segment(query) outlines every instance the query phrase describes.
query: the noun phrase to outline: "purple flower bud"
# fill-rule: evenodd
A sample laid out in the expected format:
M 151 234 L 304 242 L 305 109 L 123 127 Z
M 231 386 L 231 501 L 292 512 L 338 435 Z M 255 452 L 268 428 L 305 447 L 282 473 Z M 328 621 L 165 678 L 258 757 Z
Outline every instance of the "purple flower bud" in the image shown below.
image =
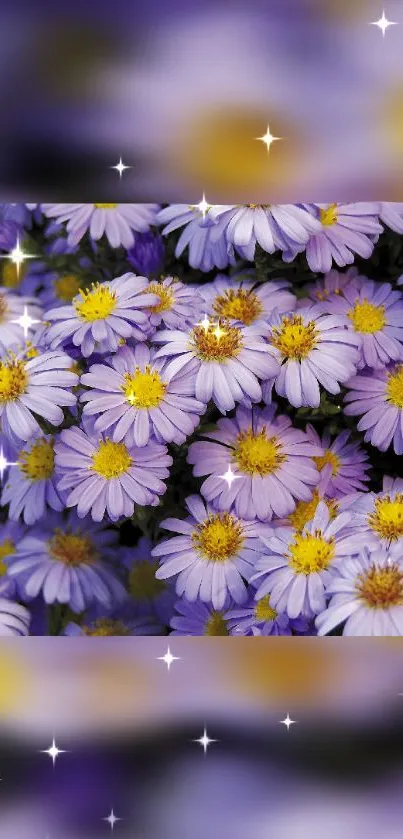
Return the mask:
M 136 233 L 134 246 L 128 252 L 128 260 L 138 273 L 143 276 L 158 276 L 163 270 L 165 250 L 163 240 L 160 234 L 155 234 L 151 232 Z

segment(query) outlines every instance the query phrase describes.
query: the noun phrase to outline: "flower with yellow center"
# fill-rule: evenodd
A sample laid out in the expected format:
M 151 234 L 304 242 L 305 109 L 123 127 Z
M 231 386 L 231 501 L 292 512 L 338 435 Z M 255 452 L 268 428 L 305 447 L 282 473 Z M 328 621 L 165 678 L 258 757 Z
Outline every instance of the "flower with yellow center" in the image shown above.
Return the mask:
M 264 426 L 259 433 L 255 433 L 251 428 L 246 431 L 241 431 L 235 443 L 233 453 L 233 457 L 237 466 L 238 470 L 245 474 L 254 475 L 268 475 L 276 471 L 281 464 L 287 459 L 283 452 L 280 440 L 275 436 L 268 436 L 266 428 Z
M 18 266 L 10 260 L 4 260 L 2 267 L 2 283 L 6 288 L 13 289 L 18 289 L 21 285 L 27 271 L 27 264 Z
M 280 327 L 275 327 L 272 331 L 272 335 L 270 341 L 273 346 L 280 352 L 284 359 L 287 359 L 300 361 L 308 357 L 317 344 L 318 333 L 312 320 L 306 324 L 301 316 L 297 315 L 292 315 L 289 317 L 284 317 Z
M 123 391 L 128 403 L 140 409 L 157 407 L 163 399 L 168 385 L 161 379 L 160 373 L 147 364 L 143 372 L 138 366 L 133 374 L 126 373 L 124 377 Z
M 78 297 L 74 299 L 74 306 L 78 316 L 82 320 L 90 323 L 100 320 L 106 320 L 115 310 L 117 303 L 116 293 L 110 290 L 108 286 L 97 283 L 92 285 L 89 290 L 80 290 Z
M 56 297 L 64 303 L 71 303 L 73 299 L 77 296 L 80 291 L 81 282 L 78 276 L 73 274 L 67 274 L 56 279 L 53 284 Z
M 297 533 L 294 542 L 290 545 L 288 558 L 290 566 L 298 573 L 306 575 L 327 570 L 335 555 L 335 548 L 333 539 L 326 540 L 320 530 L 317 530 L 313 533 Z
M 248 326 L 258 319 L 263 311 L 263 306 L 257 294 L 251 290 L 229 288 L 222 294 L 216 296 L 213 305 L 214 314 L 219 318 L 225 320 L 237 320 Z
M 257 622 L 262 622 L 273 621 L 276 619 L 278 612 L 270 605 L 270 599 L 269 595 L 267 595 L 257 601 L 254 611 L 254 615 Z
M 73 532 L 67 532 L 57 528 L 54 534 L 48 543 L 49 555 L 54 559 L 70 567 L 76 567 L 84 565 L 91 565 L 95 563 L 99 557 L 99 555 L 90 537 L 79 531 Z
M 26 366 L 24 360 L 11 357 L 4 360 L 0 361 L 0 402 L 6 403 L 18 400 L 21 395 L 25 393 L 29 379 L 26 370 Z
M 16 550 L 14 542 L 9 538 L 5 538 L 0 545 L 0 578 L 6 574 L 7 570 L 7 566 L 3 559 L 6 557 L 15 554 Z
M 192 330 L 191 337 L 191 345 L 194 349 L 197 357 L 201 360 L 207 362 L 223 362 L 237 357 L 243 348 L 243 340 L 241 331 L 237 327 L 226 325 L 210 323 L 206 328 L 203 326 L 197 326 Z
M 302 532 L 306 524 L 313 519 L 318 505 L 321 501 L 325 503 L 329 511 L 330 519 L 333 520 L 336 516 L 338 512 L 338 507 L 337 503 L 334 499 L 322 498 L 317 490 L 315 490 L 311 500 L 307 502 L 303 501 L 297 502 L 295 509 L 288 517 L 289 523 L 295 528 L 297 532 Z
M 97 449 L 92 457 L 92 469 L 106 480 L 111 480 L 119 477 L 123 474 L 127 472 L 133 463 L 132 457 L 124 443 L 116 443 L 107 438 L 100 441 Z
M 403 493 L 396 493 L 394 497 L 387 495 L 383 495 L 375 499 L 373 511 L 368 515 L 368 524 L 372 531 L 374 531 L 379 538 L 388 542 L 393 542 L 403 537 Z
M 338 456 L 333 452 L 327 448 L 322 456 L 313 458 L 320 472 L 326 465 L 331 465 L 332 469 L 331 473 L 333 477 L 338 474 L 340 467 L 340 460 Z
M 150 307 L 150 312 L 153 314 L 157 314 L 168 311 L 172 306 L 175 301 L 175 298 L 172 285 L 168 285 L 161 282 L 152 282 L 149 287 L 149 293 L 156 294 L 159 299 L 159 303 L 154 306 Z
M 384 567 L 379 567 L 374 564 L 364 573 L 360 574 L 357 581 L 356 588 L 359 596 L 367 608 L 374 609 L 386 609 L 391 607 L 403 605 L 403 568 L 394 563 Z
M 347 313 L 352 323 L 356 332 L 367 334 L 373 334 L 383 329 L 387 321 L 385 314 L 385 307 L 382 305 L 374 305 L 365 298 L 356 302 L 353 308 Z
M 229 632 L 227 626 L 227 621 L 224 616 L 223 612 L 219 611 L 212 611 L 205 625 L 204 634 L 206 636 L 228 636 Z
M 243 531 L 242 524 L 233 516 L 228 513 L 211 514 L 207 520 L 198 525 L 192 536 L 193 544 L 197 553 L 210 562 L 224 562 L 236 556 L 244 543 Z
M 397 365 L 392 372 L 388 373 L 386 388 L 386 396 L 388 401 L 394 406 L 400 409 L 403 409 L 403 365 Z
M 118 206 L 117 203 L 95 203 L 94 206 L 97 209 L 104 209 L 109 210 L 114 209 Z
M 336 202 L 325 207 L 320 209 L 319 213 L 319 217 L 322 225 L 327 226 L 331 226 L 337 223 L 338 219 L 338 212 L 337 208 L 338 206 Z
M 131 634 L 130 630 L 126 627 L 122 621 L 114 620 L 109 618 L 97 619 L 91 626 L 82 626 L 83 634 L 88 637 L 100 637 L 123 636 L 130 636 Z
M 52 475 L 54 471 L 54 447 L 53 440 L 42 438 L 33 444 L 29 450 L 22 450 L 19 455 L 20 468 L 22 472 L 27 479 L 34 482 L 49 479 Z

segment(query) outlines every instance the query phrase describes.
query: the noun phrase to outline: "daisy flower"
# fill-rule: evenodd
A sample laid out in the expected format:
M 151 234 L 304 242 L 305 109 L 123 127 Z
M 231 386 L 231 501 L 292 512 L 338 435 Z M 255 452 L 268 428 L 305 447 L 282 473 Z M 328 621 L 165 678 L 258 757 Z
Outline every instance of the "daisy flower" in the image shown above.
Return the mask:
M 369 442 L 382 451 L 386 451 L 392 443 L 396 454 L 403 454 L 403 364 L 396 363 L 385 369 L 362 373 L 351 378 L 347 383 L 349 391 L 345 397 L 345 403 L 344 412 L 350 416 L 363 415 L 357 426 L 358 431 L 365 431 L 365 442 Z
M 105 234 L 111 247 L 116 248 L 120 246 L 131 248 L 135 241 L 134 232 L 146 232 L 155 222 L 159 204 L 121 204 L 117 203 L 101 204 L 88 204 L 42 204 L 41 209 L 47 217 L 56 219 L 60 222 L 67 222 L 68 243 L 73 246 L 77 245 L 88 230 L 92 239 L 98 241 Z
M 14 580 L 8 574 L 8 567 L 5 561 L 5 558 L 12 555 L 16 552 L 16 546 L 25 533 L 25 528 L 15 522 L 7 521 L 0 525 L 0 597 L 14 597 L 16 588 Z
M 83 524 L 74 514 L 70 514 L 67 520 L 53 512 L 41 526 L 35 526 L 30 529 L 25 537 L 20 540 L 13 555 L 6 558 L 10 575 L 15 579 L 24 599 L 30 600 L 41 594 L 47 604 L 58 603 L 68 604 L 74 612 L 79 613 L 94 603 L 99 603 L 109 609 L 118 601 L 122 601 L 126 595 L 125 590 L 115 575 L 111 564 L 116 554 L 117 533 L 88 521 Z
M 81 383 L 92 388 L 80 398 L 85 401 L 84 416 L 98 416 L 94 426 L 96 431 L 109 432 L 112 440 L 116 442 L 124 441 L 128 446 L 145 446 L 153 435 L 160 442 L 173 442 L 181 444 L 192 434 L 206 408 L 205 404 L 194 399 L 195 376 L 181 371 L 174 376 L 164 372 L 165 359 L 155 359 L 155 351 L 150 350 L 146 345 L 139 344 L 133 349 L 125 346 L 109 359 L 109 364 L 96 364 L 91 366 L 89 372 L 81 376 Z
M 392 290 L 392 286 L 388 283 L 376 283 L 364 277 L 357 277 L 348 285 L 343 288 L 343 294 L 330 298 L 328 304 L 329 313 L 347 317 L 350 327 L 356 334 L 359 339 L 361 352 L 360 367 L 382 368 L 392 360 L 399 360 L 403 358 L 403 297 L 401 292 Z
M 136 235 L 134 245 L 128 250 L 127 257 L 128 262 L 132 265 L 138 274 L 149 277 L 158 276 L 163 270 L 165 254 L 165 249 L 162 237 L 159 233 L 153 233 L 149 231 L 144 233 L 140 233 Z
M 280 614 L 271 606 L 269 594 L 256 601 L 253 594 L 244 606 L 233 608 L 228 611 L 226 616 L 233 635 L 250 636 L 250 635 L 277 636 L 292 635 L 292 626 L 288 615 L 284 613 Z
M 222 609 L 217 610 L 211 605 L 198 600 L 194 602 L 190 602 L 183 599 L 176 602 L 175 607 L 177 614 L 172 617 L 170 624 L 173 630 L 170 634 L 176 636 L 228 636 L 232 634 L 229 629 L 227 617 L 228 609 L 232 603 L 228 596 Z
M 362 202 L 345 204 L 336 203 L 328 204 L 315 204 L 312 208 L 322 225 L 321 231 L 311 236 L 306 247 L 306 256 L 309 267 L 312 271 L 325 273 L 331 270 L 333 261 L 340 267 L 352 264 L 356 253 L 363 258 L 370 258 L 374 245 L 373 238 L 378 236 L 383 230 L 378 218 L 380 207 L 379 203 L 368 203 Z
M 394 480 L 384 479 L 382 492 L 357 493 L 347 498 L 348 508 L 351 515 L 355 532 L 361 534 L 364 543 L 370 547 L 384 546 L 388 547 L 396 543 L 403 545 L 403 483 L 401 479 Z
M 153 331 L 162 324 L 169 329 L 176 329 L 188 325 L 193 325 L 201 318 L 203 309 L 203 298 L 195 286 L 182 284 L 176 277 L 167 277 L 151 282 L 148 291 L 158 297 L 158 303 L 148 311 L 150 325 Z
M 380 206 L 380 220 L 389 228 L 398 233 L 403 233 L 403 202 L 382 202 Z
M 159 303 L 156 295 L 149 293 L 149 283 L 145 277 L 138 277 L 129 272 L 109 282 L 96 283 L 86 290 L 82 290 L 73 300 L 71 305 L 58 307 L 47 312 L 46 317 L 50 324 L 45 336 L 51 350 L 71 339 L 76 347 L 80 347 L 84 357 L 90 356 L 96 348 L 104 352 L 115 352 L 124 341 L 131 337 L 144 341 L 148 315 L 142 310 Z
M 1 505 L 10 504 L 8 514 L 11 520 L 17 520 L 21 515 L 26 524 L 31 525 L 44 517 L 48 508 L 58 511 L 62 510 L 64 506 L 63 496 L 57 491 L 56 486 L 54 460 L 54 439 L 48 435 L 34 440 L 18 453 L 18 465 L 11 467 L 1 497 Z
M 330 432 L 326 431 L 321 439 L 313 426 L 307 425 L 307 434 L 311 444 L 322 448 L 322 453 L 319 457 L 315 457 L 315 463 L 320 472 L 321 478 L 319 486 L 328 498 L 339 498 L 354 492 L 367 490 L 365 484 L 369 480 L 367 473 L 370 468 L 367 454 L 358 443 L 350 441 L 351 433 L 347 430 L 340 433 L 332 441 Z
M 234 279 L 223 275 L 217 275 L 214 282 L 201 286 L 200 291 L 204 299 L 207 313 L 213 319 L 224 320 L 236 325 L 262 327 L 263 331 L 267 331 L 267 322 L 275 309 L 280 313 L 291 311 L 295 306 L 296 299 L 289 289 L 289 283 L 285 280 L 275 280 L 258 285 L 255 280 L 244 280 L 234 283 Z
M 380 547 L 372 553 L 365 546 L 360 555 L 345 561 L 339 565 L 328 584 L 326 593 L 331 596 L 329 604 L 316 619 L 316 627 L 320 636 L 326 635 L 339 625 L 344 624 L 343 635 L 352 636 L 403 636 L 403 549 L 401 545 L 396 545 L 390 548 Z
M 29 611 L 23 606 L 4 597 L 0 597 L 0 636 L 25 636 L 29 635 L 29 629 L 31 618 Z
M 41 310 L 34 298 L 30 298 L 12 293 L 5 288 L 1 288 L 0 293 L 0 355 L 4 355 L 9 348 L 19 346 L 24 339 L 24 334 L 22 326 L 17 322 L 24 313 L 26 311 L 31 318 L 39 322 L 41 315 Z
M 198 205 L 174 204 L 158 212 L 157 223 L 165 226 L 162 231 L 163 235 L 167 235 L 171 232 L 184 226 L 176 246 L 175 255 L 178 259 L 187 247 L 189 248 L 188 256 L 189 266 L 207 272 L 215 267 L 222 270 L 230 264 L 235 264 L 233 247 L 227 243 L 224 232 L 219 236 L 215 235 L 213 240 L 212 234 L 216 223 L 211 214 L 212 207 L 209 207 L 204 216 Z
M 139 616 L 154 616 L 164 625 L 168 625 L 173 612 L 175 597 L 174 590 L 163 580 L 158 580 L 155 575 L 158 567 L 158 560 L 152 556 L 152 541 L 145 537 L 141 537 L 136 546 L 127 549 L 122 555 L 122 565 L 127 573 L 127 588 L 130 598 L 130 604 L 135 614 Z
M 253 261 L 257 243 L 266 253 L 272 253 L 276 250 L 286 251 L 293 248 L 302 249 L 306 244 L 312 234 L 319 233 L 322 228 L 321 222 L 308 209 L 296 204 L 273 205 L 269 204 L 265 205 L 247 204 L 249 205 L 226 205 L 213 207 L 211 213 L 213 219 L 218 222 L 212 232 L 212 239 L 225 234 L 228 243 L 233 245 L 248 260 Z
M 61 351 L 46 351 L 29 358 L 27 353 L 7 356 L 0 361 L 0 413 L 2 429 L 11 442 L 17 446 L 34 436 L 43 435 L 35 415 L 43 418 L 55 426 L 61 425 L 64 418 L 62 406 L 74 406 L 77 400 L 71 389 L 78 384 L 79 378 L 71 369 L 72 359 Z
M 168 376 L 185 370 L 196 374 L 195 391 L 196 399 L 206 404 L 212 399 L 223 414 L 235 407 L 236 402 L 242 401 L 246 395 L 254 402 L 260 401 L 262 392 L 258 379 L 267 379 L 275 377 L 279 371 L 278 361 L 267 352 L 267 345 L 261 336 L 250 327 L 243 328 L 206 321 L 198 323 L 191 331 L 171 330 L 163 330 L 154 335 L 153 341 L 164 345 L 156 352 L 156 357 L 173 357 L 166 369 Z
M 325 607 L 325 587 L 331 576 L 331 571 L 338 560 L 355 553 L 362 547 L 362 537 L 346 532 L 346 526 L 350 521 L 350 514 L 342 513 L 332 520 L 326 505 L 322 502 L 318 506 L 313 518 L 301 532 L 293 528 L 277 528 L 274 534 L 267 537 L 262 536 L 261 540 L 268 550 L 258 562 L 256 572 L 251 579 L 252 583 L 260 581 L 255 597 L 257 601 L 269 593 L 272 606 L 279 612 L 286 612 L 291 619 L 302 616 L 308 618 L 323 611 Z
M 320 403 L 319 383 L 332 394 L 339 394 L 341 384 L 354 375 L 359 358 L 357 347 L 358 340 L 355 334 L 346 329 L 346 317 L 324 314 L 320 303 L 300 310 L 294 314 L 280 316 L 275 314 L 272 319 L 271 332 L 267 340 L 269 352 L 282 367 L 275 383 L 275 388 L 278 394 L 285 397 L 296 408 L 303 406 L 318 407 Z
M 160 580 L 176 577 L 176 593 L 192 602 L 199 598 L 204 602 L 211 603 L 216 610 L 223 610 L 228 594 L 237 603 L 242 603 L 248 598 L 244 580 L 249 580 L 261 550 L 261 544 L 258 538 L 262 526 L 254 522 L 243 521 L 231 513 L 217 513 L 210 505 L 206 505 L 199 496 L 190 496 L 185 502 L 190 515 L 184 520 L 172 518 L 164 520 L 161 525 L 164 529 L 180 534 L 157 545 L 152 552 L 153 556 L 162 558 L 162 563 L 155 576 Z
M 216 430 L 202 433 L 207 440 L 190 444 L 187 461 L 193 465 L 195 477 L 209 475 L 202 485 L 201 493 L 217 509 L 222 511 L 234 509 L 239 518 L 269 521 L 273 515 L 286 516 L 294 510 L 296 500 L 311 501 L 313 487 L 317 484 L 319 475 L 312 458 L 321 454 L 321 446 L 311 442 L 305 433 L 292 427 L 290 418 L 283 416 L 275 417 L 276 407 L 270 406 L 264 409 L 239 407 L 233 419 L 219 419 Z M 230 478 L 225 478 L 230 468 Z
M 57 470 L 61 476 L 58 485 L 58 490 L 67 492 L 66 507 L 77 507 L 78 518 L 83 518 L 89 511 L 94 521 L 98 522 L 102 521 L 106 513 L 113 522 L 124 516 L 131 517 L 136 504 L 157 506 L 159 502 L 159 496 L 165 493 L 166 487 L 163 481 L 169 476 L 168 468 L 172 463 L 172 458 L 168 455 L 166 446 L 153 442 L 142 448 L 134 446 L 127 447 L 123 442 L 116 442 L 102 435 L 90 436 L 81 429 L 76 427 L 62 431 L 55 447 L 55 461 Z
M 304 286 L 304 291 L 314 303 L 324 303 L 333 295 L 342 295 L 344 287 L 357 277 L 358 271 L 356 267 L 352 266 L 345 272 L 341 272 L 336 269 L 333 269 L 326 273 L 323 278 Z M 301 305 L 306 305 L 306 301 L 303 297 L 300 301 Z

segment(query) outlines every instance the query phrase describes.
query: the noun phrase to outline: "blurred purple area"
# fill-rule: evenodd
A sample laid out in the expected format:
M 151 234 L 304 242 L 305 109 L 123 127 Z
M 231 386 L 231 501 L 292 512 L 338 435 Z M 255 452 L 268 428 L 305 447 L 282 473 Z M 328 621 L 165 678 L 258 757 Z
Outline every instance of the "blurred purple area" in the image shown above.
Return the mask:
M 383 9 L 377 0 L 253 0 L 249 3 L 175 0 L 169 4 L 156 0 L 136 5 L 125 0 L 94 6 L 93 2 L 5 2 L 0 11 L 1 124 L 0 191 L 2 200 L 93 200 L 93 196 L 122 201 L 198 201 L 204 191 L 210 202 L 278 201 L 397 200 L 401 194 L 403 149 L 403 9 L 401 0 L 388 0 L 387 18 L 397 23 L 384 34 L 370 23 L 379 19 Z M 272 135 L 281 138 L 268 149 L 257 138 L 265 135 L 268 124 Z M 112 168 L 120 158 L 131 167 L 121 179 Z

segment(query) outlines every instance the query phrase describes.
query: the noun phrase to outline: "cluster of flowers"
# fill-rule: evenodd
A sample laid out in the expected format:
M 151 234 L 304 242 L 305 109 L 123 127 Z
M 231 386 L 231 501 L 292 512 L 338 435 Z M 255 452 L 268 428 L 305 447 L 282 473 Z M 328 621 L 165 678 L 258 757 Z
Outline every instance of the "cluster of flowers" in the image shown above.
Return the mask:
M 142 204 L 1 205 L 0 224 L 3 276 L 0 291 L 0 419 L 1 423 L 0 634 L 65 634 L 110 635 L 155 634 L 230 635 L 314 634 L 403 635 L 403 481 L 395 475 L 370 488 L 371 462 L 365 442 L 383 452 L 403 453 L 403 295 L 397 283 L 369 280 L 353 267 L 342 273 L 331 266 L 350 266 L 357 254 L 368 259 L 385 225 L 403 233 L 403 204 L 364 204 L 342 205 L 159 206 Z M 312 281 L 298 286 L 279 278 L 261 282 L 251 264 L 260 249 L 270 255 L 279 249 L 286 263 L 305 251 Z M 174 268 L 167 271 L 163 235 L 185 226 L 174 246 Z M 16 246 L 28 242 L 35 251 L 19 266 L 13 258 Z M 344 428 L 336 430 L 329 417 L 344 411 Z M 198 277 L 179 259 L 188 245 L 190 267 L 199 269 Z M 228 273 L 199 274 L 233 266 Z M 355 429 L 349 417 L 361 417 Z

